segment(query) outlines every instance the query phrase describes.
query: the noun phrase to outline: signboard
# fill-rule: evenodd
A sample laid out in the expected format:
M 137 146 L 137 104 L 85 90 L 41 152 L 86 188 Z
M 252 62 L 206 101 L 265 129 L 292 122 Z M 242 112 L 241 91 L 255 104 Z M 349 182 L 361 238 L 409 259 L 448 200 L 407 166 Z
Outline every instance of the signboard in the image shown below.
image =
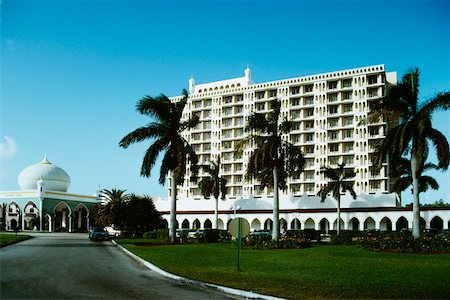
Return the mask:
M 232 236 L 237 238 L 241 237 L 241 238 L 245 237 L 249 234 L 250 230 L 250 225 L 248 221 L 246 219 L 242 218 L 234 218 L 234 219 L 230 221 L 228 229 L 230 233 Z M 240 235 L 239 232 L 239 228 L 240 230 Z

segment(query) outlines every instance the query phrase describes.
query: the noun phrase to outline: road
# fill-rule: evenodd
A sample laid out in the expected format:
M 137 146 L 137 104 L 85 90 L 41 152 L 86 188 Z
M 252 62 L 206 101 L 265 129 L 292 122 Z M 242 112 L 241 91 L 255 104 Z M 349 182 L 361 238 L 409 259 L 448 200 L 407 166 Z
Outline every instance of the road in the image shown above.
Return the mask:
M 54 233 L 50 234 L 38 233 L 32 239 L 5 247 L 0 249 L 0 299 L 130 299 L 237 299 L 218 292 L 186 285 L 163 277 L 138 263 L 126 255 L 109 241 L 99 242 L 88 241 L 87 234 L 61 233 Z

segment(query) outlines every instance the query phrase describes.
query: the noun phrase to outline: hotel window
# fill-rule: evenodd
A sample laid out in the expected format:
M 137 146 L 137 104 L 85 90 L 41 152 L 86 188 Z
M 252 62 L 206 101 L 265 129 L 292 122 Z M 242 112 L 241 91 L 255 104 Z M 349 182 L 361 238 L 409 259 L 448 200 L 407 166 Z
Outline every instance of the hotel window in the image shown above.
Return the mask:
M 332 144 L 329 146 L 330 152 L 335 153 L 335 152 L 339 152 L 339 145 L 337 144 Z
M 228 97 L 224 97 L 223 100 L 224 104 L 228 104 L 232 103 L 232 97 L 230 96 L 226 96 Z
M 338 127 L 338 120 L 336 119 L 330 119 L 328 123 L 328 127 L 331 128 L 333 128 Z
M 337 83 L 339 82 L 335 81 L 330 81 L 332 82 L 328 82 L 328 88 L 329 90 L 336 89 L 337 87 Z
M 207 132 L 203 134 L 203 140 L 206 140 L 204 141 L 209 140 L 211 139 L 211 133 L 209 132 Z
M 304 91 L 305 93 L 312 92 L 313 90 L 313 84 L 309 84 L 311 85 L 305 85 L 304 87 Z
M 354 164 L 354 160 L 353 156 L 345 156 L 344 159 L 344 163 L 348 166 L 352 166 Z
M 343 100 L 350 100 L 352 97 L 352 92 L 343 92 L 342 95 Z
M 228 107 L 223 109 L 223 113 L 226 117 L 227 116 L 232 114 L 232 107 Z
M 294 86 L 296 87 L 292 87 L 291 86 L 290 91 L 292 95 L 299 94 L 300 92 L 300 87 L 298 86 Z
M 242 126 L 244 124 L 243 119 L 243 117 L 237 117 L 239 118 L 235 118 L 235 126 Z
M 228 130 L 223 130 L 223 132 L 222 136 L 225 138 L 231 138 L 232 136 L 232 130 L 230 129 L 226 129 Z
M 212 100 L 211 99 L 207 99 L 205 100 L 204 101 L 204 107 L 211 107 L 212 103 Z
M 352 112 L 353 108 L 353 104 L 345 104 L 343 107 L 344 113 Z
M 256 93 L 256 98 L 259 99 L 263 99 L 265 94 L 265 92 L 263 91 L 259 92 Z
M 344 130 L 344 139 L 349 139 L 353 138 L 353 130 Z
M 346 117 L 344 118 L 343 119 L 343 125 L 346 126 L 351 126 L 353 123 L 353 117 Z
M 314 127 L 314 122 L 312 121 L 308 122 L 305 122 L 305 130 L 312 130 Z
M 343 145 L 344 151 L 346 153 L 353 151 L 353 144 L 351 144 L 347 143 Z
M 222 143 L 222 147 L 225 149 L 231 149 L 232 147 L 232 142 L 230 141 L 226 141 Z
M 193 104 L 194 108 L 201 108 L 201 100 L 197 101 L 196 100 Z
M 235 132 L 235 137 L 242 137 L 243 135 L 243 129 L 236 129 Z
M 352 86 L 352 79 L 344 79 L 342 82 L 343 89 L 344 88 L 348 88 Z
M 256 107 L 256 110 L 261 111 L 265 110 L 265 103 L 258 103 Z
M 205 118 L 209 118 L 211 114 L 211 111 L 209 110 L 207 110 L 203 112 L 204 119 Z
M 210 129 L 211 127 L 211 121 L 205 121 L 203 127 L 203 129 Z
M 314 109 L 310 108 L 312 109 L 306 109 L 305 112 L 305 117 L 312 117 L 314 114 Z
M 328 94 L 328 98 L 329 102 L 335 102 L 338 100 L 338 96 L 337 93 L 332 93 L 334 94 Z
M 313 154 L 314 152 L 314 146 L 307 146 L 304 148 L 305 154 Z
M 368 96 L 371 97 L 377 97 L 378 95 L 378 88 L 371 88 L 373 89 L 368 89 Z
M 243 111 L 243 106 L 236 106 L 235 109 L 235 114 L 241 114 Z
M 378 75 L 372 75 L 367 77 L 367 81 L 369 85 L 375 84 L 377 83 Z
M 300 98 L 293 98 L 295 99 L 291 99 L 291 106 L 299 106 L 300 104 Z
M 243 100 L 243 95 L 241 94 L 242 95 L 238 95 L 234 96 L 236 97 L 236 102 L 242 102 Z
M 268 92 L 269 96 L 270 97 L 276 97 L 277 95 L 277 90 L 271 90 Z
M 339 132 L 337 131 L 331 131 L 329 135 L 329 140 L 337 140 L 339 136 Z
M 226 119 L 223 120 L 223 125 L 226 127 L 230 127 L 232 124 L 232 119 L 230 118 Z
M 310 142 L 314 141 L 314 134 L 310 133 L 312 134 L 306 134 L 305 137 L 305 142 Z
M 210 143 L 207 143 L 203 144 L 203 150 L 206 151 L 210 151 L 211 149 L 211 144 Z
M 228 153 L 224 153 L 223 156 L 224 161 L 229 161 L 233 159 L 233 157 L 232 152 L 226 152 Z
M 304 105 L 312 105 L 314 104 L 314 100 L 313 96 L 307 96 L 309 97 L 305 97 L 304 100 Z
M 337 114 L 338 112 L 338 106 L 332 106 L 330 107 L 329 108 L 329 113 L 330 115 Z
M 194 133 L 192 136 L 193 140 L 195 141 L 200 140 L 201 136 L 201 134 L 199 133 Z

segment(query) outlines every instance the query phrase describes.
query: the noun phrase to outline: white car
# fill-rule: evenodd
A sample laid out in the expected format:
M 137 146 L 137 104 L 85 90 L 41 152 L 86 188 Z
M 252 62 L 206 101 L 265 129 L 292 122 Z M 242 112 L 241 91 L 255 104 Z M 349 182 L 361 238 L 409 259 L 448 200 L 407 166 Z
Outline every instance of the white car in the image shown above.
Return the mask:
M 109 236 L 117 237 L 121 235 L 121 231 L 119 230 L 117 230 L 110 226 L 109 226 L 105 227 L 105 228 L 109 234 Z

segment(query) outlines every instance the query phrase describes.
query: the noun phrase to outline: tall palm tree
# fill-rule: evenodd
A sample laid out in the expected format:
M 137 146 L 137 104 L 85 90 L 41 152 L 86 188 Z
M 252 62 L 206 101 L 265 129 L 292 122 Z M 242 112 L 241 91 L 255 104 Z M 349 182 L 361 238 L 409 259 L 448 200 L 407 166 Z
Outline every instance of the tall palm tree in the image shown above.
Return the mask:
M 321 197 L 321 201 L 324 202 L 328 194 L 331 193 L 333 197 L 337 202 L 337 234 L 341 233 L 340 232 L 340 222 L 341 220 L 340 215 L 341 193 L 346 193 L 344 192 L 349 191 L 353 198 L 356 199 L 356 194 L 353 188 L 353 182 L 349 182 L 348 179 L 354 178 L 356 174 L 353 169 L 349 170 L 345 170 L 345 163 L 341 163 L 343 164 L 338 164 L 338 168 L 323 167 L 320 172 L 324 174 L 325 177 L 330 179 L 330 181 L 318 191 L 317 195 Z
M 194 115 L 186 120 L 182 120 L 182 113 L 189 97 L 187 92 L 184 88 L 181 98 L 176 101 L 171 101 L 169 98 L 162 94 L 156 97 L 146 96 L 137 102 L 136 109 L 140 114 L 152 117 L 153 121 L 147 125 L 139 128 L 126 135 L 119 143 L 120 147 L 127 148 L 130 144 L 143 141 L 149 139 L 154 139 L 145 153 L 140 174 L 145 177 L 149 177 L 151 170 L 155 164 L 157 158 L 160 153 L 164 153 L 161 165 L 159 181 L 161 185 L 165 185 L 165 180 L 170 171 L 171 193 L 170 228 L 170 235 L 172 242 L 175 242 L 176 232 L 176 208 L 177 186 L 183 184 L 186 173 L 187 163 L 189 162 L 191 166 L 190 170 L 193 178 L 195 178 L 198 172 L 198 158 L 194 150 L 187 140 L 182 136 L 182 132 L 195 127 L 199 120 L 198 116 Z
M 396 173 L 398 177 L 393 186 L 393 191 L 397 193 L 400 197 L 401 192 L 405 191 L 408 187 L 412 185 L 411 163 L 409 159 L 402 157 L 397 165 Z M 429 189 L 438 190 L 439 186 L 438 182 L 432 177 L 427 175 L 421 175 L 418 180 L 419 184 L 419 193 L 424 193 Z M 421 174 L 426 171 L 439 168 L 436 165 L 431 163 L 426 163 L 420 171 Z M 410 191 L 413 193 L 413 190 Z
M 447 169 L 450 161 L 450 153 L 448 141 L 444 135 L 432 126 L 432 114 L 437 111 L 442 110 L 448 110 L 450 107 L 450 92 L 440 92 L 430 99 L 419 103 L 419 70 L 417 68 L 409 70 L 403 77 L 401 81 L 396 85 L 391 86 L 384 97 L 375 105 L 371 109 L 369 116 L 369 121 L 378 120 L 384 116 L 390 121 L 394 120 L 398 122 L 395 126 L 391 127 L 388 131 L 385 138 L 379 143 L 374 165 L 379 168 L 387 155 L 391 161 L 398 160 L 404 155 L 409 155 L 411 159 L 411 170 L 413 190 L 413 235 L 416 239 L 420 237 L 419 179 L 428 154 L 429 147 L 428 142 L 432 144 L 436 150 L 439 169 Z
M 104 203 L 104 210 L 105 216 L 104 221 L 108 223 L 107 225 L 113 224 L 122 228 L 123 226 L 123 221 L 124 205 L 129 198 L 130 195 L 125 193 L 127 190 L 115 189 L 114 188 L 110 190 L 106 189 L 101 190 L 100 193 L 102 199 Z
M 218 229 L 218 201 L 219 197 L 224 201 L 227 189 L 226 186 L 227 180 L 219 175 L 220 171 L 220 156 L 216 162 L 211 161 L 209 165 L 202 165 L 203 170 L 209 174 L 209 177 L 205 177 L 200 180 L 198 184 L 201 193 L 205 198 L 210 197 L 211 193 L 215 199 L 215 219 L 214 228 Z
M 251 146 L 253 150 L 249 158 L 246 173 L 246 180 L 250 180 L 253 178 L 261 182 L 261 189 L 268 187 L 273 187 L 273 223 L 272 240 L 278 240 L 279 236 L 279 189 L 284 191 L 287 187 L 286 181 L 288 176 L 299 175 L 303 170 L 305 160 L 300 147 L 282 139 L 282 135 L 289 134 L 293 128 L 294 122 L 285 118 L 280 121 L 280 113 L 281 103 L 278 99 L 270 101 L 271 111 L 267 113 L 252 113 L 248 118 L 245 130 L 248 134 L 247 137 L 240 141 L 237 146 L 238 153 L 243 151 L 246 146 Z

